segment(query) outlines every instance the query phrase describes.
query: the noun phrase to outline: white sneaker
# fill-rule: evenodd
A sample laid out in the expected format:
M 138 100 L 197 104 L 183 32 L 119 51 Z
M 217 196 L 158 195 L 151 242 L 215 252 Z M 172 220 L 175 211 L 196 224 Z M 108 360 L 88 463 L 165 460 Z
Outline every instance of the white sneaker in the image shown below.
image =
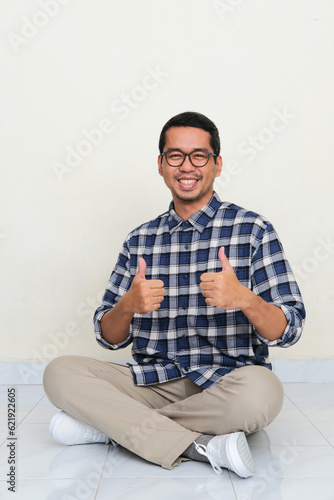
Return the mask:
M 63 411 L 59 411 L 51 420 L 49 430 L 50 435 L 58 442 L 65 445 L 73 445 L 93 443 L 103 443 L 107 444 L 111 441 L 109 437 L 96 429 L 73 418 L 68 415 Z
M 245 435 L 243 432 L 235 432 L 235 433 L 217 436 L 211 439 L 206 446 L 194 442 L 197 452 L 207 457 L 210 463 L 217 474 L 222 474 L 222 468 L 226 468 L 234 472 L 242 478 L 246 478 L 254 475 L 255 471 L 253 460 L 251 455 Z

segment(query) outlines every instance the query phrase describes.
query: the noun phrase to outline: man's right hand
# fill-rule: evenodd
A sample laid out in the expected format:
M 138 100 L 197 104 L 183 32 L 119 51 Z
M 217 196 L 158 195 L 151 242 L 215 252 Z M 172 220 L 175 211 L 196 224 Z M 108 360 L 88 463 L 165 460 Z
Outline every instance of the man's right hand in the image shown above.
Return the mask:
M 127 294 L 128 306 L 132 311 L 133 313 L 142 314 L 147 314 L 159 309 L 165 293 L 164 284 L 162 280 L 148 280 L 145 278 L 146 264 L 145 260 L 140 257 L 139 260 L 139 267 L 131 286 Z

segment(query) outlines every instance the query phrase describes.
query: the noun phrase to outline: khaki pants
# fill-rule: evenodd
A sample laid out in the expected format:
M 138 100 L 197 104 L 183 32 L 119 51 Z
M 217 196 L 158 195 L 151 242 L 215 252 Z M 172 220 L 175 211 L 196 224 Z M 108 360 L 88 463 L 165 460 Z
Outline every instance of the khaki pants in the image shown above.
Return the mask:
M 222 377 L 217 384 L 210 388 L 203 390 L 188 378 L 184 378 L 152 386 L 139 387 L 135 386 L 128 366 L 77 356 L 63 356 L 52 361 L 46 368 L 44 375 L 44 389 L 51 403 L 63 410 L 69 415 L 101 431 L 121 445 L 138 455 L 149 461 L 170 469 L 181 461 L 180 457 L 187 447 L 201 434 L 219 435 L 241 430 L 249 434 L 264 428 L 278 415 L 283 403 L 283 388 L 278 378 L 266 368 L 257 366 L 248 366 L 237 369 Z

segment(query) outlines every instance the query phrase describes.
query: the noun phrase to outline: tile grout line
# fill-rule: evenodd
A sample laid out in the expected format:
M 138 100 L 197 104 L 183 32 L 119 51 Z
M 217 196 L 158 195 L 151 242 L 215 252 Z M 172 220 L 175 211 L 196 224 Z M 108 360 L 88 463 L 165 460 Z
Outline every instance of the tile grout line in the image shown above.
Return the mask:
M 44 394 L 36 403 L 20 421 L 17 426 L 18 428 L 30 414 L 36 407 L 44 397 Z
M 231 473 L 228 469 L 228 475 L 230 480 L 231 486 L 232 484 L 232 489 L 235 496 L 236 500 L 238 500 L 238 496 L 236 491 L 235 488 L 232 477 L 231 478 Z
M 298 411 L 302 412 L 301 413 L 307 420 L 327 442 L 328 444 L 334 448 L 334 446 L 326 437 L 316 426 L 313 422 L 295 403 L 290 397 L 285 394 L 285 391 L 284 393 L 285 395 L 295 407 Z M 324 444 L 323 446 L 325 446 Z
M 111 445 L 109 444 L 107 453 L 106 454 L 105 460 L 102 468 L 99 480 L 96 490 L 94 498 L 94 500 L 96 500 L 103 477 L 103 474 L 108 457 L 109 456 L 110 448 Z

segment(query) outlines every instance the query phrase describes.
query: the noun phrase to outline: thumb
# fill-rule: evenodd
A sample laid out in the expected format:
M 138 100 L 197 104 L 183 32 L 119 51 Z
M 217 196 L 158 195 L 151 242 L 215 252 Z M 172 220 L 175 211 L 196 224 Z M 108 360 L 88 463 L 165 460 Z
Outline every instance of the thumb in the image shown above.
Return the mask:
M 222 271 L 227 271 L 231 269 L 232 269 L 232 267 L 229 262 L 225 254 L 224 247 L 221 247 L 218 254 L 219 259 L 222 265 Z
M 143 279 L 145 279 L 146 263 L 144 259 L 140 257 L 139 260 L 139 265 L 137 273 L 137 277 L 138 276 Z

